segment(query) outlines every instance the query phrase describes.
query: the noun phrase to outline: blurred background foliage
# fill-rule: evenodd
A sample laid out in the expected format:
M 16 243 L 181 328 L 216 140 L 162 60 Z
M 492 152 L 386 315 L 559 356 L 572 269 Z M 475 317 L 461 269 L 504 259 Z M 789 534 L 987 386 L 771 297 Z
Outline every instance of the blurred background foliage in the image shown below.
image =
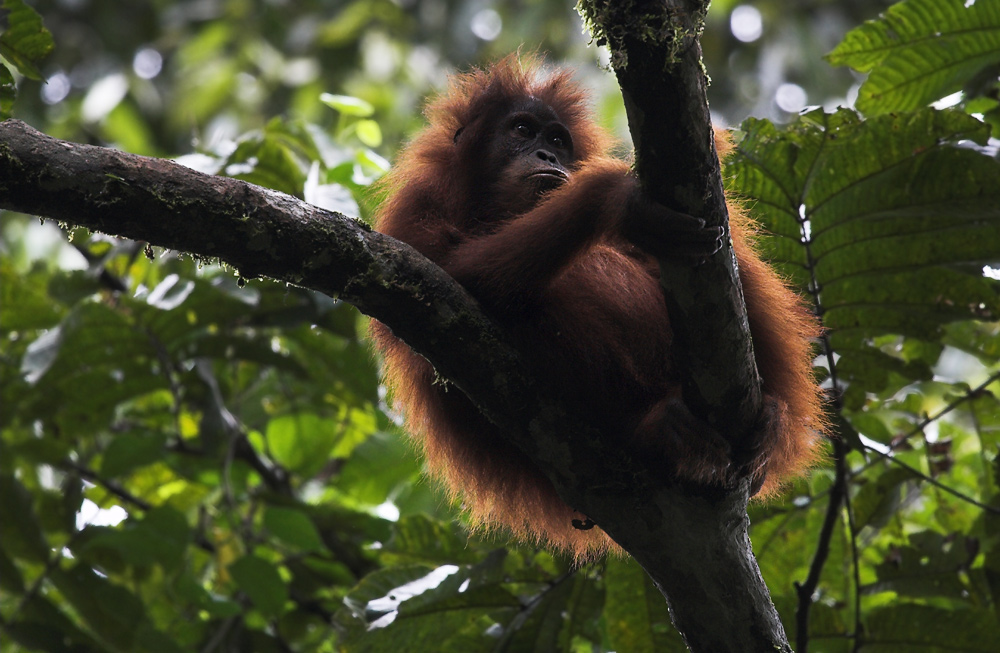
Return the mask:
M 578 569 L 544 552 L 465 531 L 459 514 L 428 481 L 386 401 L 364 336 L 365 321 L 352 307 L 311 292 L 264 280 L 245 281 L 218 263 L 0 211 L 0 651 L 683 651 L 660 595 L 631 561 L 612 560 Z M 814 301 L 829 331 L 818 351 L 818 371 L 837 392 L 839 439 L 829 462 L 770 505 L 751 504 L 754 547 L 790 637 L 814 651 L 995 651 L 1000 611 L 1000 403 L 1000 166 L 989 126 L 997 127 L 1000 1 L 910 0 L 893 6 L 886 19 L 845 35 L 891 5 L 868 0 L 714 1 L 703 40 L 715 123 L 741 127 L 742 145 L 727 171 L 766 229 L 764 252 Z M 364 219 L 379 199 L 366 189 L 388 166 L 401 142 L 422 123 L 420 108 L 449 73 L 524 48 L 577 68 L 603 124 L 628 139 L 621 99 L 603 52 L 589 43 L 571 3 L 539 0 L 182 1 L 2 0 L 3 110 L 56 137 L 178 159 L 191 166 L 275 188 Z M 20 32 L 28 6 L 40 14 L 56 46 L 41 58 L 38 29 Z

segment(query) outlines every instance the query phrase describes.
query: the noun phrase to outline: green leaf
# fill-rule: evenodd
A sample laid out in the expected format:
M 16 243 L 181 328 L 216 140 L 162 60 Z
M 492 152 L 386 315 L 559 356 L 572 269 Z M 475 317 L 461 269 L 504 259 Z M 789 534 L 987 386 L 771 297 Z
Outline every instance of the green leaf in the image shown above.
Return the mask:
M 100 527 L 90 527 L 85 530 L 83 538 L 73 547 L 73 552 L 82 557 L 98 557 L 112 553 L 126 563 L 138 567 L 147 567 L 159 562 L 165 571 L 171 572 L 178 568 L 184 557 L 185 549 L 193 539 L 192 532 L 183 515 L 170 506 L 164 505 L 149 510 L 142 519 L 131 517 L 118 528 Z
M 544 586 L 539 593 L 528 600 L 527 605 L 508 625 L 501 641 L 502 650 L 519 651 L 569 651 L 572 635 L 587 632 L 586 624 L 594 622 L 600 615 L 600 604 L 593 599 L 601 597 L 593 582 L 580 573 L 566 574 L 554 583 Z M 591 636 L 598 640 L 597 633 L 592 631 Z M 582 614 L 577 614 L 577 608 L 582 608 Z
M 186 547 L 190 545 L 194 538 L 192 530 L 183 514 L 169 505 L 162 505 L 147 511 L 144 517 L 136 526 L 146 539 L 156 559 L 168 573 L 179 568 L 183 560 Z
M 503 561 L 506 554 L 503 550 L 491 553 L 485 561 L 475 566 L 457 569 L 410 566 L 385 569 L 370 574 L 343 600 L 349 612 L 338 614 L 338 620 L 348 631 L 347 646 L 350 651 L 430 650 L 495 651 L 496 641 L 486 633 L 499 620 L 509 619 L 519 612 L 521 605 L 516 596 L 502 586 Z
M 435 568 L 425 565 L 407 565 L 387 568 L 374 571 L 363 578 L 348 594 L 344 600 L 345 605 L 359 618 L 364 618 L 368 605 L 372 601 L 385 597 L 392 596 L 395 589 L 426 578 Z
M 242 609 L 238 602 L 209 592 L 186 571 L 177 577 L 170 589 L 177 593 L 178 597 L 194 605 L 215 617 L 225 618 L 234 617 L 240 614 Z
M 965 537 L 950 537 L 931 531 L 924 531 L 909 536 L 909 546 L 896 547 L 892 556 L 875 567 L 878 581 L 865 588 L 865 593 L 892 592 L 896 595 L 916 597 L 944 597 L 960 600 L 968 593 L 969 588 L 962 578 L 972 565 L 976 550 Z
M 979 71 L 1000 61 L 1000 3 L 986 0 L 971 3 L 966 0 L 907 0 L 893 5 L 880 17 L 852 30 L 827 57 L 832 65 L 848 65 L 856 70 L 870 73 L 859 92 L 857 107 L 868 115 L 916 109 L 958 90 Z
M 894 467 L 886 470 L 877 478 L 876 482 L 863 485 L 851 503 L 855 514 L 855 522 L 857 530 L 869 526 L 877 529 L 883 527 L 897 512 L 900 506 L 913 490 L 914 477 L 912 473 L 906 470 Z
M 247 555 L 229 565 L 228 570 L 239 587 L 262 613 L 269 617 L 277 616 L 282 613 L 289 597 L 288 588 L 275 565 L 257 556 Z
M 266 432 L 266 437 L 270 453 L 279 464 L 306 477 L 314 476 L 330 459 L 332 450 L 338 439 L 338 426 L 335 421 L 321 418 L 314 413 L 296 413 L 277 417 L 269 421 Z
M 323 551 L 325 547 L 319 533 L 307 514 L 300 510 L 272 506 L 268 506 L 264 514 L 263 523 L 265 529 L 280 540 L 302 551 L 315 552 Z
M 143 116 L 133 103 L 121 102 L 112 110 L 101 124 L 104 139 L 114 143 L 124 151 L 150 156 L 157 154 L 155 143 L 155 136 Z
M 122 528 L 115 528 L 103 526 L 87 526 L 72 544 L 71 549 L 75 557 L 106 569 L 121 570 L 123 564 L 139 567 L 148 567 L 154 564 L 155 558 L 146 538 L 137 528 L 126 526 Z
M 373 151 L 365 149 L 362 149 L 357 152 L 356 157 L 357 161 L 365 170 L 369 174 L 380 176 L 389 170 L 390 166 L 388 161 Z
M 32 79 L 41 80 L 42 76 L 37 67 L 41 61 L 53 49 L 53 40 L 50 32 L 44 27 L 41 16 L 22 0 L 3 0 L 2 7 L 6 12 L 4 28 L 0 35 L 0 54 L 24 75 Z
M 424 513 L 404 517 L 392 525 L 392 537 L 387 546 L 388 550 L 412 560 L 419 560 L 442 563 L 475 562 L 479 557 L 469 546 L 467 533 L 454 523 L 435 520 Z
M 245 137 L 227 159 L 224 171 L 227 175 L 300 197 L 311 161 L 319 160 L 321 155 L 310 131 L 299 121 L 285 121 L 279 118 L 273 118 L 262 132 Z M 262 247 L 267 246 L 263 243 L 255 246 Z
M 433 490 L 427 484 L 419 482 L 422 471 L 421 464 L 402 434 L 379 431 L 373 434 L 351 452 L 340 473 L 332 480 L 332 484 L 355 497 L 361 502 L 370 505 L 380 505 L 390 496 L 398 506 L 414 498 L 420 499 Z M 462 543 L 453 554 L 466 548 L 466 538 L 465 534 L 461 538 Z M 430 509 L 440 503 L 440 497 L 434 497 Z M 418 506 L 415 511 L 421 512 Z
M 358 138 L 368 147 L 379 147 L 382 143 L 382 133 L 379 124 L 373 120 L 362 120 L 357 123 L 355 127 Z
M 115 311 L 106 305 L 94 302 L 77 304 L 57 327 L 44 333 L 31 344 L 21 366 L 29 381 L 34 383 L 34 389 L 20 408 L 22 419 L 43 419 L 59 428 L 81 435 L 106 426 L 113 412 L 120 403 L 168 386 L 167 380 L 156 368 L 153 362 L 159 359 L 153 342 L 146 331 L 138 329 L 130 321 L 134 316 L 128 313 Z M 58 406 L 59 410 L 53 413 L 52 406 Z
M 29 345 L 21 362 L 21 372 L 28 384 L 34 384 L 45 374 L 55 361 L 62 347 L 62 332 L 60 327 L 56 327 L 44 333 Z
M 0 328 L 5 332 L 16 330 L 27 330 L 53 327 L 65 311 L 59 305 L 54 303 L 45 290 L 49 280 L 49 273 L 41 268 L 34 268 L 25 274 L 18 273 L 9 259 L 5 257 L 0 263 L 0 306 L 5 307 L 0 313 Z
M 0 589 L 15 594 L 23 592 L 25 588 L 23 576 L 18 568 L 10 558 L 2 546 L 0 546 Z
M 78 619 L 72 622 L 60 608 L 67 606 L 60 596 L 57 604 L 49 597 L 36 595 L 28 597 L 19 614 L 21 622 L 5 626 L 5 633 L 9 634 L 12 640 L 17 641 L 30 650 L 75 652 L 80 651 L 97 651 L 107 649 L 89 634 L 84 631 Z
M 103 455 L 100 469 L 103 476 L 110 478 L 119 477 L 137 468 L 160 461 L 165 455 L 165 448 L 167 441 L 166 433 L 127 432 L 117 434 L 108 446 Z
M 673 627 L 667 606 L 661 593 L 654 587 L 641 567 L 632 559 L 608 558 L 605 575 L 605 598 L 604 615 L 612 648 L 621 651 L 633 651 L 638 653 L 683 652 L 686 648 Z
M 190 280 L 182 280 L 177 274 L 171 274 L 165 278 L 147 295 L 146 300 L 150 305 L 165 311 L 174 310 L 184 303 L 194 290 L 195 286 L 194 282 Z
M 982 266 L 996 260 L 1000 251 L 1000 162 L 960 143 L 964 141 L 985 142 L 988 127 L 961 112 L 924 109 L 906 114 L 881 116 L 864 122 L 852 111 L 806 113 L 798 123 L 779 129 L 767 122 L 751 120 L 743 126 L 747 134 L 727 166 L 733 190 L 754 202 L 754 214 L 766 228 L 759 241 L 765 255 L 805 293 L 808 285 L 819 289 L 823 323 L 841 359 L 837 369 L 854 392 L 883 390 L 892 371 L 911 380 L 930 377 L 930 358 L 907 359 L 878 350 L 871 339 L 886 334 L 909 336 L 930 342 L 939 340 L 947 323 L 970 319 L 996 319 L 1000 314 L 1000 283 L 982 276 Z
M 367 101 L 351 96 L 324 93 L 320 95 L 320 100 L 325 104 L 345 115 L 365 118 L 374 114 L 374 107 Z
M 13 75 L 8 67 L 4 64 L 0 62 L 0 120 L 5 120 L 11 117 L 14 103 L 16 96 L 16 84 Z

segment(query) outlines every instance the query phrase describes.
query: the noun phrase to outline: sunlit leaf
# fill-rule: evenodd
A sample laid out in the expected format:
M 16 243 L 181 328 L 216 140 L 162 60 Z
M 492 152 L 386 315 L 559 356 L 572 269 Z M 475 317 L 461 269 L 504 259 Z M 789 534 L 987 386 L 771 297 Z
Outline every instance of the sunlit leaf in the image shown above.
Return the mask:
M 382 133 L 378 123 L 372 120 L 361 120 L 356 125 L 356 132 L 359 139 L 364 144 L 369 147 L 377 147 L 381 145 L 382 141 Z
M 326 93 L 324 93 L 319 97 L 322 102 L 342 113 L 342 114 L 364 118 L 374 114 L 374 107 L 366 101 L 355 97 Z
M 337 424 L 331 420 L 326 420 L 313 413 L 297 413 L 272 419 L 268 424 L 266 436 L 270 450 L 275 459 L 283 466 L 309 477 L 314 474 L 329 461 L 332 450 L 340 434 Z

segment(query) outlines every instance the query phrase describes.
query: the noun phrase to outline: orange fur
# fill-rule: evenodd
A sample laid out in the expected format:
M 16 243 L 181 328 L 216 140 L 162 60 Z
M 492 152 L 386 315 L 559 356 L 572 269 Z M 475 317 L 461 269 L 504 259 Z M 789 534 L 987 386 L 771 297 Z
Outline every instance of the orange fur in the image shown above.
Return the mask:
M 464 284 L 510 334 L 541 383 L 563 397 L 609 439 L 647 454 L 651 432 L 666 472 L 702 481 L 723 476 L 720 466 L 697 438 L 684 440 L 662 419 L 681 392 L 671 368 L 671 333 L 655 260 L 619 236 L 639 187 L 627 164 L 606 155 L 611 141 L 590 119 L 583 94 L 565 70 L 543 76 L 538 62 L 510 56 L 488 69 L 454 77 L 448 90 L 426 110 L 430 125 L 407 146 L 383 184 L 389 195 L 378 214 L 377 229 L 414 246 Z M 506 527 L 515 537 L 567 551 L 581 561 L 617 548 L 599 528 L 578 531 L 570 522 L 583 517 L 561 501 L 544 475 L 454 388 L 436 382 L 434 368 L 376 321 L 370 333 L 384 359 L 386 382 L 405 415 L 407 428 L 422 445 L 431 471 L 455 498 L 462 498 L 474 524 L 484 528 Z M 755 464 L 767 474 L 761 493 L 772 494 L 785 478 L 801 473 L 814 459 L 822 425 L 820 392 L 812 378 L 810 344 L 819 328 L 796 296 L 751 248 L 753 226 L 733 205 L 730 221 L 764 393 L 778 409 Z M 551 108 L 573 136 L 574 153 L 570 180 L 545 193 L 529 211 L 517 216 L 503 215 L 504 197 L 483 181 L 493 135 L 513 103 L 535 97 Z M 723 155 L 730 146 L 724 133 L 717 133 L 717 147 Z

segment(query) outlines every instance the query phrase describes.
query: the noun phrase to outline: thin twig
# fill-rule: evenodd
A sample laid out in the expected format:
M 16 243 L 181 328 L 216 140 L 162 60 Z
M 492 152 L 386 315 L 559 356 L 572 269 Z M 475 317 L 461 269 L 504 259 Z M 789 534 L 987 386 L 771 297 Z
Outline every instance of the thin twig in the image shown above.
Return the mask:
M 870 451 L 884 459 L 908 471 L 915 476 L 928 483 L 966 502 L 992 514 L 1000 515 L 1000 509 L 994 507 L 983 503 L 946 485 L 941 482 L 893 456 L 889 453 L 883 452 L 868 445 L 865 445 L 866 450 Z
M 148 511 L 153 508 L 152 504 L 136 496 L 113 481 L 104 478 L 92 470 L 72 461 L 67 461 L 63 462 L 63 467 L 73 470 L 83 478 L 98 485 L 113 495 L 125 502 L 130 504 L 143 511 Z
M 913 436 L 921 433 L 931 424 L 969 400 L 976 398 L 991 384 L 1000 380 L 1000 371 L 997 371 L 979 385 L 973 388 L 947 405 L 932 416 L 925 417 L 922 421 L 915 425 L 911 431 L 902 436 L 895 438 L 893 442 L 888 445 L 889 450 L 893 451 L 904 445 Z M 874 462 L 869 462 L 859 469 L 859 473 L 872 466 Z M 882 455 L 883 452 L 868 448 Z
M 830 491 L 827 510 L 818 539 L 817 547 L 806 580 L 795 584 L 798 597 L 798 606 L 796 612 L 796 648 L 799 653 L 807 653 L 809 639 L 809 613 L 813 601 L 812 597 L 818 585 L 823 567 L 829 555 L 830 542 L 847 493 L 847 472 L 846 455 L 849 447 L 841 440 L 834 440 L 835 481 Z
M 854 620 L 853 635 L 854 639 L 853 652 L 858 653 L 863 640 L 862 633 L 861 606 L 861 589 L 859 555 L 857 542 L 858 532 L 854 518 L 850 492 L 844 493 L 844 504 L 848 522 L 852 559 L 854 606 Z

